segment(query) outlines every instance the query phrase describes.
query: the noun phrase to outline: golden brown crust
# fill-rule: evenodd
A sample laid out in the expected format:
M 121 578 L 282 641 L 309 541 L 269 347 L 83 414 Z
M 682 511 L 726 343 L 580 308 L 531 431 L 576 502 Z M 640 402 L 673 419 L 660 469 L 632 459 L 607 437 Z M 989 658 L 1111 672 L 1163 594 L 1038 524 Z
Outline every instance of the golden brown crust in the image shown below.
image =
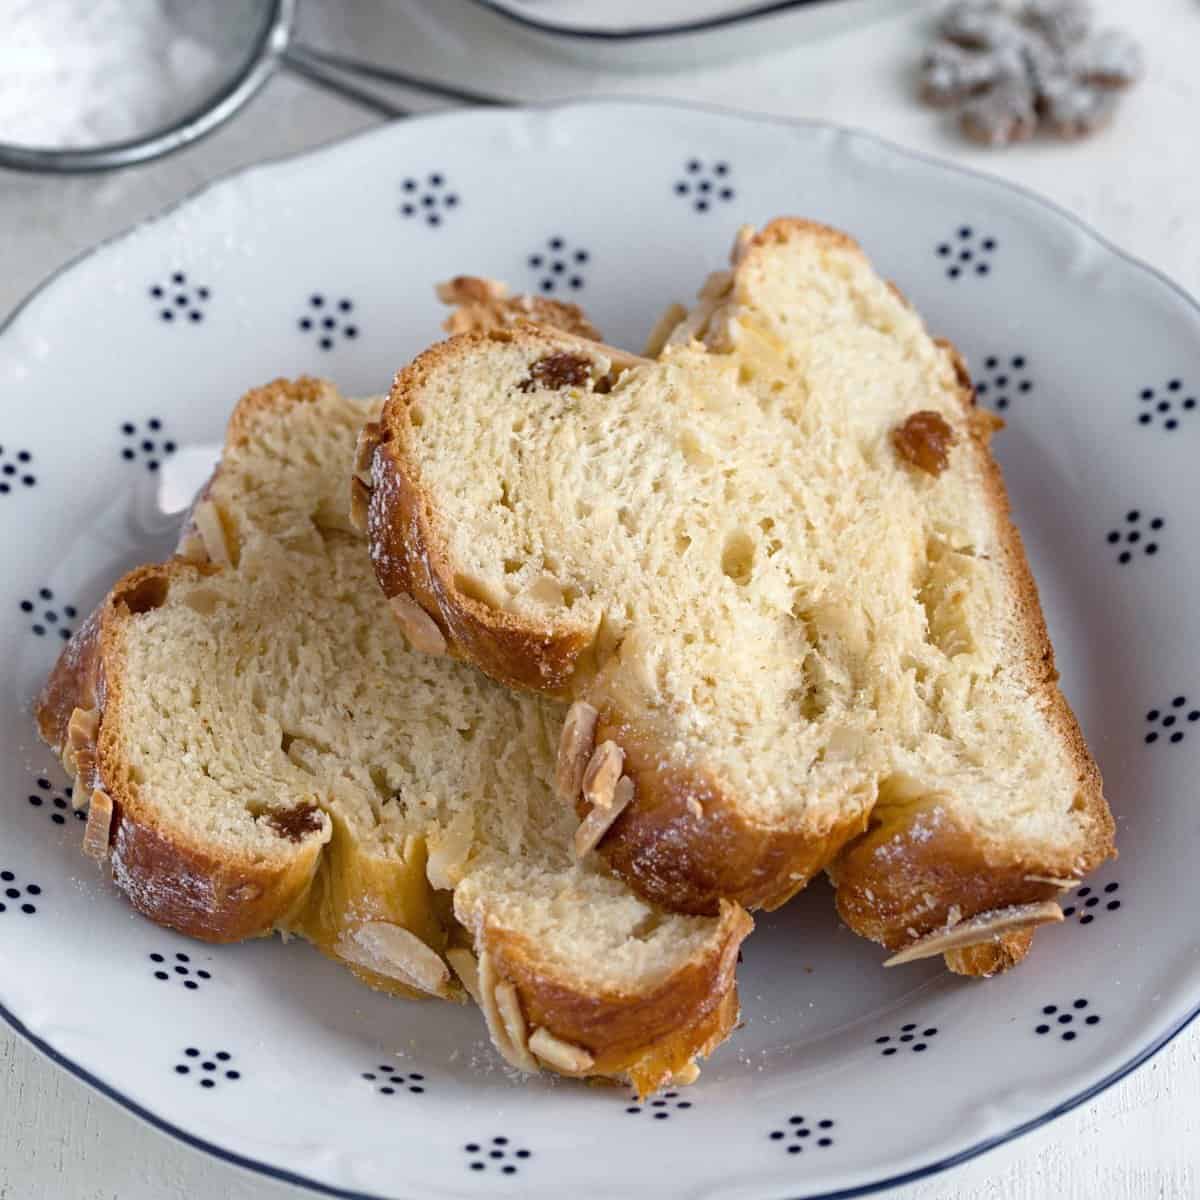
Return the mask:
M 987 846 L 979 833 L 961 828 L 937 801 L 877 811 L 869 826 L 859 814 L 830 829 L 795 832 L 754 827 L 710 778 L 663 763 L 650 734 L 611 712 L 603 715 L 597 738 L 612 738 L 626 751 L 626 770 L 637 786 L 637 798 L 614 824 L 598 848 L 618 874 L 649 899 L 684 912 L 712 912 L 722 896 L 752 907 L 780 905 L 825 866 L 838 884 L 838 909 L 851 928 L 895 950 L 953 919 L 964 919 L 986 910 L 1051 898 L 1057 890 L 1031 876 L 1079 876 L 1113 854 L 1113 823 L 1102 794 L 1100 777 L 1069 706 L 1056 685 L 1057 673 L 1035 585 L 1009 507 L 1003 480 L 987 443 L 999 420 L 977 407 L 967 365 L 952 344 L 939 342 L 963 406 L 966 435 L 959 451 L 975 455 L 994 520 L 1019 627 L 1027 679 L 1075 763 L 1078 780 L 1076 804 L 1087 833 L 1081 851 L 1062 863 Z M 377 573 L 386 595 L 408 592 L 435 618 L 454 653 L 507 685 L 575 698 L 571 679 L 590 647 L 591 630 L 541 625 L 491 607 L 456 588 L 454 567 L 437 532 L 436 506 L 404 451 L 410 404 L 446 358 L 482 343 L 479 336 L 436 345 L 398 375 L 383 416 L 385 443 L 375 455 L 370 532 Z M 737 271 L 754 263 L 755 251 L 803 235 L 861 255 L 857 242 L 842 232 L 803 219 L 780 218 L 738 244 Z M 1031 934 L 1019 933 L 986 947 L 956 953 L 952 969 L 986 975 L 1013 964 L 1027 951 Z M 506 340 L 528 339 L 531 349 L 545 345 L 547 338 L 527 329 L 506 335 Z M 937 835 L 928 841 L 923 822 L 937 821 Z
M 866 835 L 849 846 L 829 870 L 836 884 L 839 914 L 852 929 L 894 951 L 954 919 L 965 919 L 989 910 L 1054 898 L 1061 889 L 1033 876 L 1077 878 L 1115 854 L 1113 821 L 1103 795 L 1101 778 L 1074 715 L 1057 685 L 1058 674 L 1037 590 L 1018 531 L 1012 521 L 1006 486 L 990 448 L 990 437 L 1000 422 L 991 414 L 975 408 L 975 394 L 963 357 L 948 341 L 938 342 L 956 379 L 970 434 L 968 450 L 976 456 L 983 479 L 1020 625 L 1025 674 L 1046 715 L 1071 755 L 1077 774 L 1076 804 L 1089 830 L 1080 855 L 1054 862 L 1043 855 L 1032 861 L 1010 851 L 1001 859 L 972 832 L 962 829 L 936 798 L 892 812 L 877 807 Z M 1032 930 L 945 956 L 955 973 L 987 976 L 1006 969 L 1022 959 L 1032 943 Z
M 471 662 L 504 685 L 556 696 L 563 695 L 578 662 L 593 642 L 593 629 L 576 626 L 547 627 L 482 602 L 460 589 L 443 540 L 438 533 L 431 500 L 403 451 L 403 431 L 410 425 L 409 405 L 429 373 L 436 371 L 443 357 L 464 342 L 486 342 L 490 335 L 466 335 L 428 350 L 397 376 L 382 418 L 382 439 L 372 458 L 373 484 L 368 512 L 368 533 L 376 575 L 386 597 L 409 596 L 437 622 L 452 656 Z
M 774 829 L 753 824 L 710 775 L 664 762 L 652 738 L 608 708 L 602 709 L 596 732 L 596 741 L 613 740 L 625 750 L 624 772 L 634 780 L 637 800 L 619 817 L 598 847 L 609 865 L 643 897 L 676 912 L 714 914 L 722 900 L 732 900 L 748 908 L 774 909 L 785 902 L 821 871 L 842 846 L 865 829 L 867 815 L 851 816 L 823 831 Z M 586 803 L 577 800 L 577 813 L 585 815 Z
M 357 919 L 392 921 L 444 952 L 453 918 L 444 914 L 427 879 L 424 848 L 419 845 L 405 861 L 375 859 L 360 851 L 334 818 L 327 838 L 309 806 L 302 822 L 284 821 L 278 857 L 269 862 L 232 859 L 166 825 L 140 797 L 123 763 L 117 736 L 104 717 L 120 702 L 122 625 L 163 601 L 176 578 L 216 574 L 217 568 L 176 560 L 135 569 L 121 579 L 60 655 L 35 708 L 39 732 L 61 757 L 68 748 L 68 729 L 76 709 L 96 710 L 96 744 L 78 757 L 87 763 L 86 793 L 101 787 L 113 801 L 109 835 L 113 878 L 138 912 L 157 923 L 208 942 L 231 942 L 283 929 L 301 934 L 372 987 L 408 997 L 422 996 L 402 983 L 345 961 L 335 950 L 351 913 Z M 736 1021 L 737 1003 L 733 977 L 738 946 L 753 925 L 745 912 L 729 904 L 723 914 L 717 950 L 689 964 L 647 995 L 591 995 L 562 979 L 540 959 L 536 949 L 507 934 L 495 936 L 495 953 L 517 986 L 527 1012 L 549 1031 L 579 1044 L 585 1034 L 598 1059 L 591 1072 L 627 1077 L 644 1093 L 723 1041 Z M 328 385 L 308 378 L 290 382 L 281 380 L 246 394 L 230 418 L 227 447 L 245 439 L 262 415 L 320 399 Z
M 528 1027 L 543 1027 L 562 1040 L 588 1051 L 596 1059 L 590 1073 L 629 1077 L 642 1095 L 663 1085 L 695 1058 L 706 1054 L 730 1034 L 738 1016 L 735 976 L 739 944 L 754 926 L 745 910 L 726 902 L 721 907 L 721 934 L 718 945 L 701 959 L 689 963 L 648 992 L 631 996 L 613 992 L 581 994 L 577 986 L 561 981 L 541 960 L 536 948 L 521 936 L 485 928 L 482 943 L 494 959 L 498 975 L 515 983 Z

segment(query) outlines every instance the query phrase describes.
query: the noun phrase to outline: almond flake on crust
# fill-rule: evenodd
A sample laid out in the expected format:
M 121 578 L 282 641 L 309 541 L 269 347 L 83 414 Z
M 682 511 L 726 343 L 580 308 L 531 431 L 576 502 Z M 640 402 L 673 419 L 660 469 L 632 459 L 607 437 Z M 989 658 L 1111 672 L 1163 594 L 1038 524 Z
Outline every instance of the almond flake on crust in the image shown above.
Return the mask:
M 1058 904 L 1052 901 L 1044 901 L 992 910 L 978 914 L 951 927 L 937 930 L 918 939 L 886 960 L 883 965 L 889 967 L 940 955 L 950 951 L 999 939 L 1003 935 L 1010 932 L 1032 928 L 1043 924 L 1061 922 L 1064 914 Z

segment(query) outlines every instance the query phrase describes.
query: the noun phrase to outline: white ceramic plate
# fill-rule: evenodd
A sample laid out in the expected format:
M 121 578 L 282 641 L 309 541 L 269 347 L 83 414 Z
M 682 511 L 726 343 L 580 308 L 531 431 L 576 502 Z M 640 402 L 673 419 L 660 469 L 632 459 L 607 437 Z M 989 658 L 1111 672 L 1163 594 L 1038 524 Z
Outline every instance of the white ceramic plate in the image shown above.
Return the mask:
M 914 7 L 920 0 L 471 0 L 472 4 L 505 18 L 513 30 L 546 50 L 584 62 L 619 70 L 678 67 L 777 50 L 793 43 L 825 35 Z M 439 15 L 453 17 L 453 8 Z
M 170 1132 L 228 1158 L 341 1194 L 377 1197 L 671 1195 L 728 1200 L 848 1194 L 940 1168 L 1064 1111 L 1144 1060 L 1193 1016 L 1200 998 L 1200 831 L 1194 787 L 1200 749 L 1200 546 L 1192 531 L 1200 500 L 1200 311 L 1170 283 L 1116 253 L 1065 214 L 1006 185 L 910 155 L 859 133 L 666 105 L 614 102 L 540 110 L 469 112 L 406 122 L 305 157 L 244 172 L 74 264 L 34 295 L 0 336 L 0 531 L 5 557 L 0 606 L 0 777 L 0 999 L 6 1019 L 64 1066 Z M 758 924 L 741 972 L 745 1025 L 689 1089 L 638 1105 L 623 1091 L 511 1078 L 489 1047 L 476 1011 L 376 996 L 302 943 L 200 946 L 143 922 L 79 852 L 81 827 L 67 807 L 62 774 L 31 733 L 29 703 L 70 630 L 122 569 L 165 551 L 196 466 L 240 391 L 282 373 L 321 372 L 355 394 L 383 390 L 397 367 L 438 335 L 433 282 L 469 270 L 581 301 L 611 340 L 636 347 L 667 300 L 690 296 L 707 270 L 723 262 L 735 226 L 785 213 L 815 217 L 851 230 L 929 319 L 967 353 L 983 398 L 1010 421 L 998 444 L 1058 650 L 1065 686 L 1105 773 L 1122 855 L 1067 900 L 1069 920 L 1042 933 L 1023 967 L 989 983 L 958 980 L 930 962 L 884 972 L 881 950 L 840 928 L 824 884 Z

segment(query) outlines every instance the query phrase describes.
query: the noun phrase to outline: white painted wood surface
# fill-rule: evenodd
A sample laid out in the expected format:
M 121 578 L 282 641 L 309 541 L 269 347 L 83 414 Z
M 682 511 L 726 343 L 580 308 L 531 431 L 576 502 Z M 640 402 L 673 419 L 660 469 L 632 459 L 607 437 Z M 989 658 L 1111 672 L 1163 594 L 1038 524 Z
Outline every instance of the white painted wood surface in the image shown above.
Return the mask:
M 922 20 L 909 15 L 762 60 L 658 77 L 586 73 L 556 61 L 536 59 L 487 20 L 476 20 L 469 59 L 460 34 L 445 32 L 429 3 L 370 0 L 307 0 L 301 23 L 312 42 L 531 100 L 617 92 L 697 99 L 765 112 L 831 119 L 1016 180 L 1077 213 L 1111 240 L 1200 294 L 1200 7 L 1196 0 L 1101 0 L 1103 16 L 1140 34 L 1147 52 L 1150 76 L 1126 101 L 1115 126 L 1097 139 L 1071 146 L 1045 143 L 993 153 L 963 144 L 947 118 L 912 101 L 911 68 L 922 44 Z M 1162 1200 L 1200 1196 L 1200 1028 L 1199 1022 L 1138 1072 L 1075 1113 L 955 1170 L 893 1192 L 895 1200 Z M 6 1030 L 0 1030 L 0 1200 L 177 1200 L 220 1195 L 233 1200 L 273 1200 L 305 1194 L 221 1164 L 152 1130 L 43 1060 Z M 372 124 L 359 109 L 282 77 L 229 126 L 198 146 L 163 163 L 110 176 L 65 181 L 0 174 L 0 315 L 6 314 L 46 274 L 86 247 L 238 166 L 320 144 Z M 437 0 L 437 7 L 466 12 L 461 0 Z

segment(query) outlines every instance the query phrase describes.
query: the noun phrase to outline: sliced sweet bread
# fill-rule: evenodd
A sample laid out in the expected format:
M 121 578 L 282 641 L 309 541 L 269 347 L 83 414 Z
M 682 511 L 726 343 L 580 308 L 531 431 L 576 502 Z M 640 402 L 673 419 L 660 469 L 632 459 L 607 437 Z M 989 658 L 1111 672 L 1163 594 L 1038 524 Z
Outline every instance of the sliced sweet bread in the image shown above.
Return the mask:
M 1059 916 L 1053 898 L 1113 852 L 1113 827 L 1096 769 L 1062 694 L 1032 579 L 988 442 L 997 422 L 976 407 L 966 367 L 953 348 L 930 337 L 903 295 L 879 277 L 849 236 L 801 220 L 782 220 L 739 240 L 734 271 L 709 280 L 694 311 L 652 340 L 666 345 L 657 362 L 615 361 L 603 348 L 544 329 L 474 333 L 431 348 L 398 375 L 379 427 L 368 431 L 359 467 L 377 576 L 386 595 L 430 624 L 434 643 L 510 685 L 576 701 L 595 718 L 593 774 L 606 778 L 614 756 L 634 786 L 615 821 L 605 809 L 599 852 L 640 894 L 675 911 L 713 913 L 724 899 L 773 908 L 828 867 L 847 923 L 894 950 L 945 952 L 953 969 L 985 975 L 1022 957 L 1034 925 Z M 587 788 L 574 800 L 586 824 L 597 819 Z
M 154 920 L 205 940 L 229 941 L 279 930 L 303 935 L 374 986 L 408 995 L 477 996 L 497 1046 L 517 1067 L 630 1078 L 642 1091 L 690 1073 L 694 1059 L 722 1041 L 736 1020 L 735 963 L 750 918 L 731 903 L 712 918 L 672 915 L 641 899 L 596 864 L 573 861 L 575 820 L 551 792 L 560 709 L 535 697 L 513 695 L 469 667 L 410 650 L 374 580 L 365 542 L 349 521 L 347 484 L 359 429 L 381 404 L 344 399 L 328 384 L 299 379 L 252 391 L 236 406 L 220 467 L 197 503 L 178 558 L 125 575 L 63 653 L 37 709 L 41 732 L 77 777 L 76 796 L 91 798 L 85 845 L 99 858 L 111 852 L 113 877 L 138 910 Z

